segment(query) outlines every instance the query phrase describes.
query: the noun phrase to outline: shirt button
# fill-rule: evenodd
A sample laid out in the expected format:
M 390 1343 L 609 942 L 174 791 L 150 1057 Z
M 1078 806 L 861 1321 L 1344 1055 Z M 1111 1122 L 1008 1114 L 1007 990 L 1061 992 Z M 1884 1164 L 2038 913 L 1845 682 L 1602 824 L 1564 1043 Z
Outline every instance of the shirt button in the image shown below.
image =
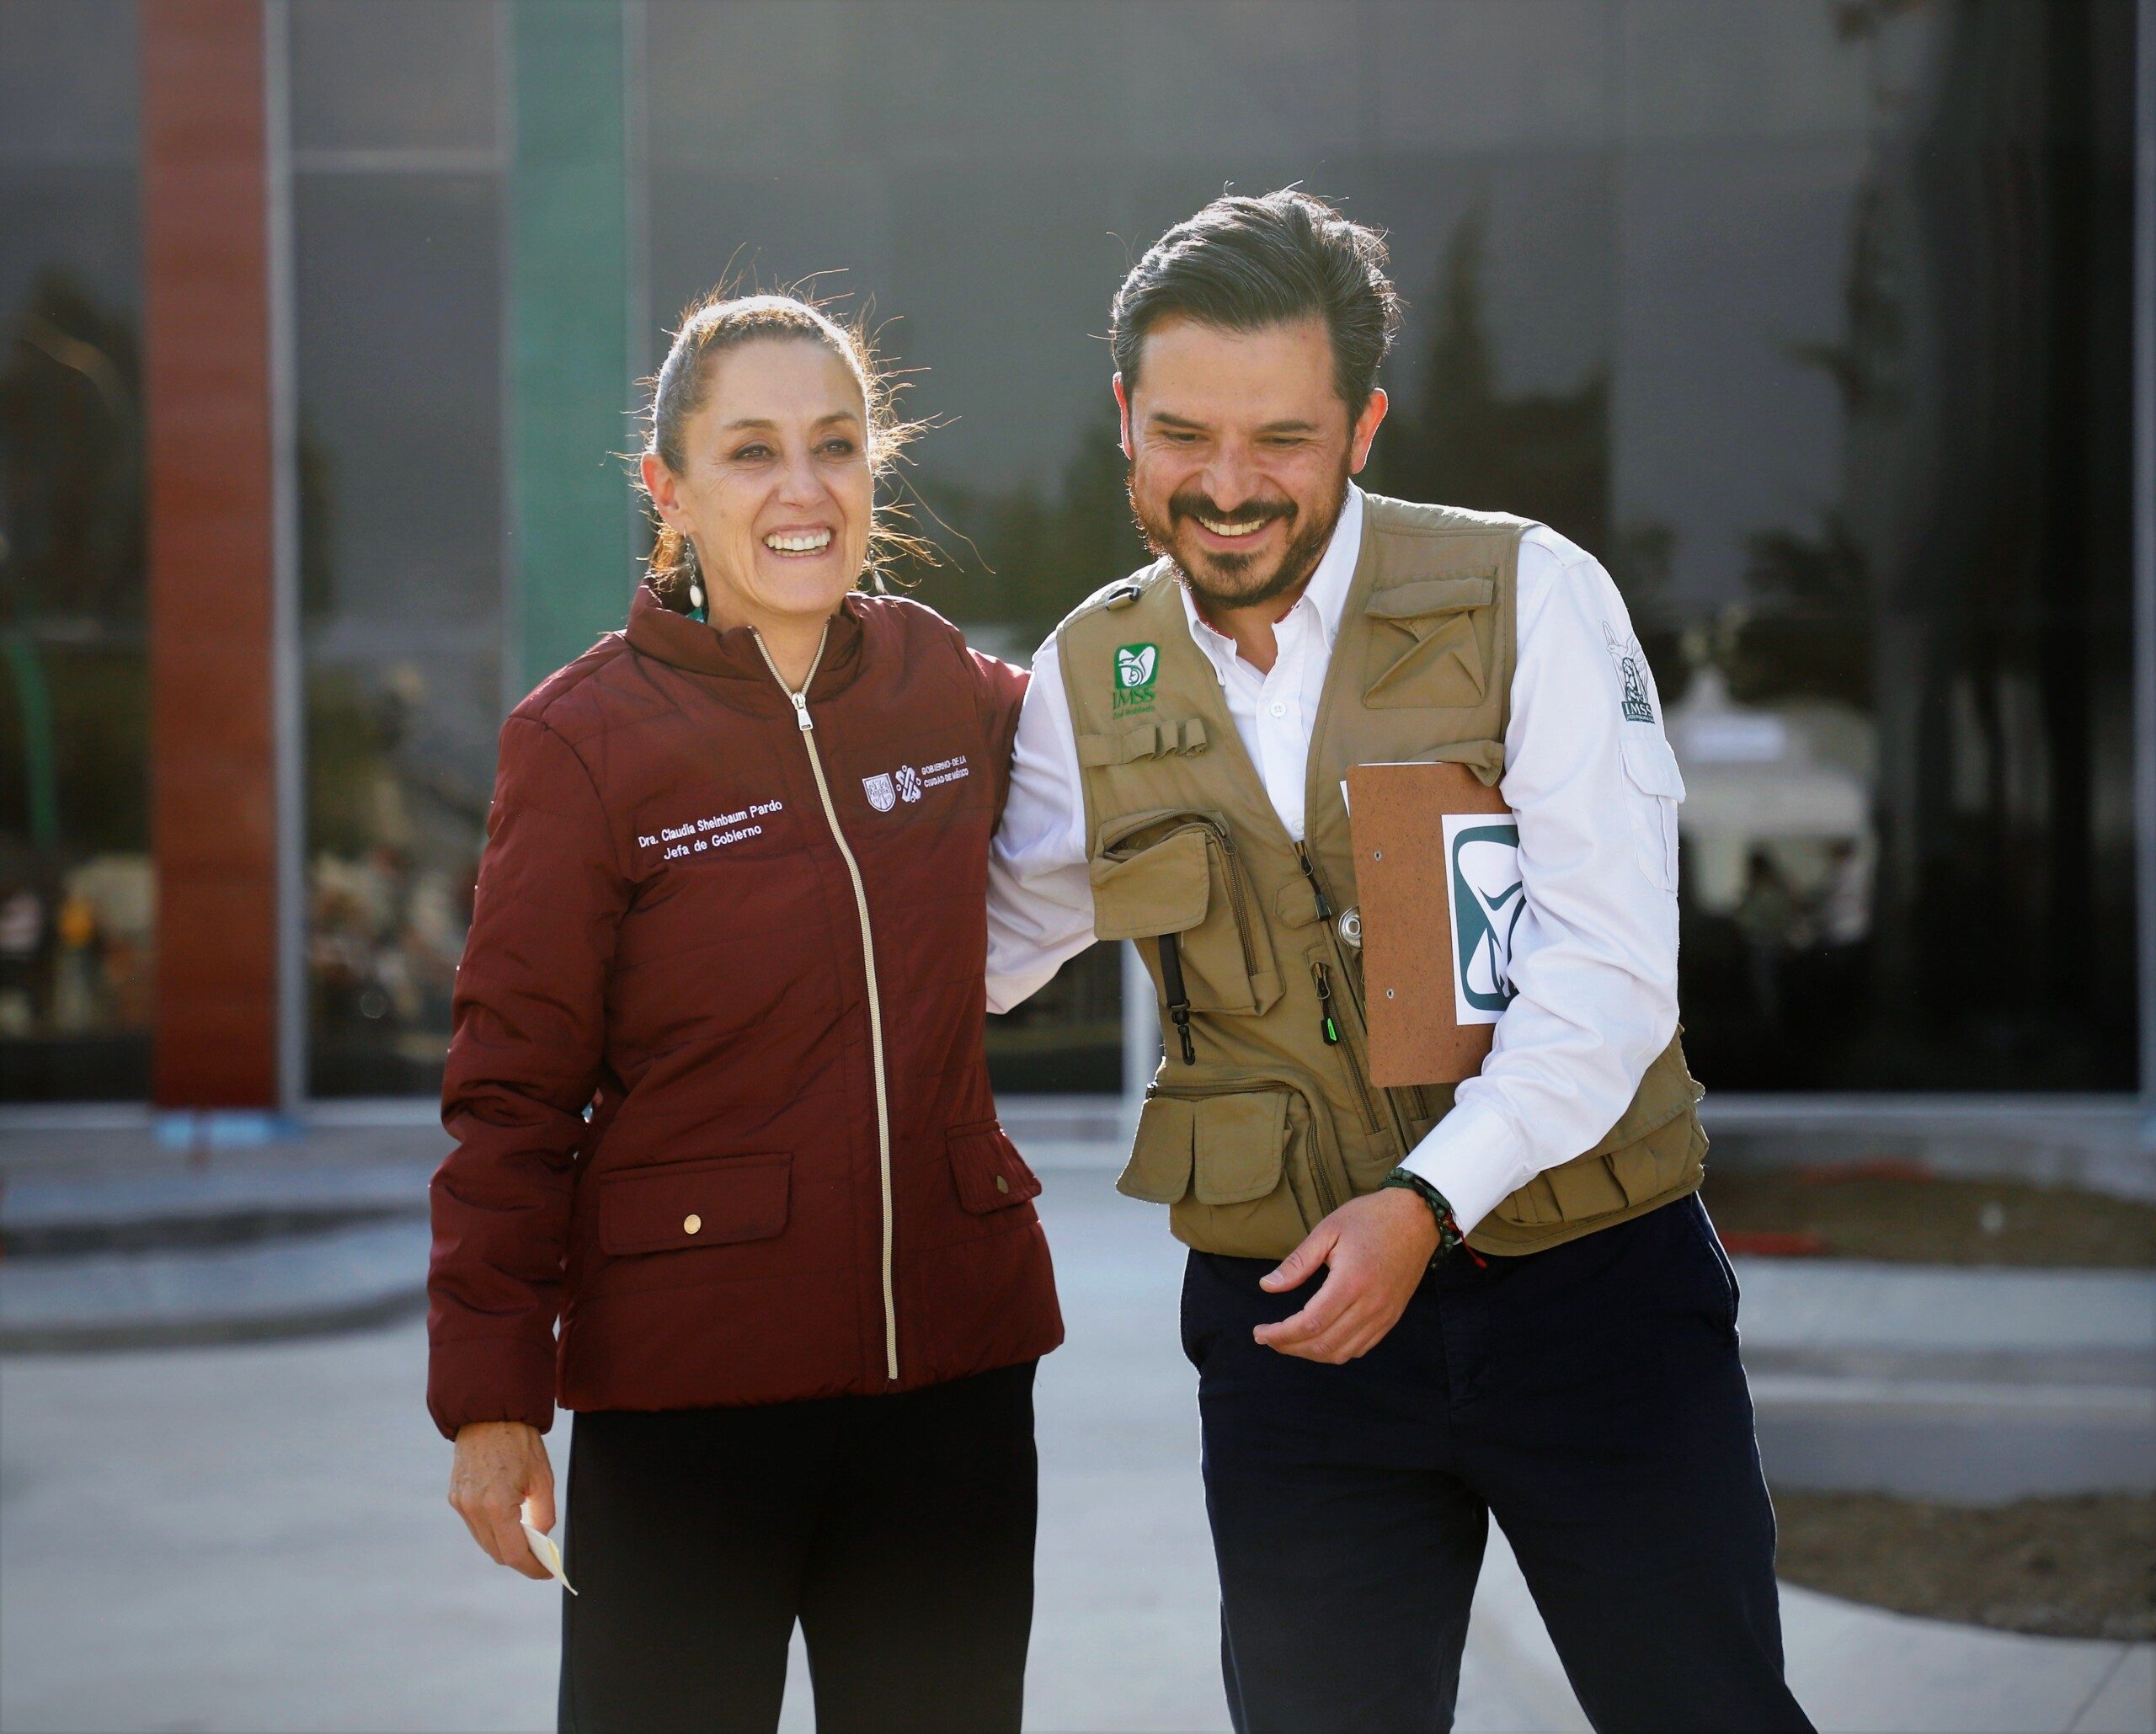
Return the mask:
M 1277 718 L 1284 717 L 1287 709 L 1283 702 L 1276 701 L 1270 707 L 1271 714 Z
M 702 1225 L 700 1215 L 692 1213 L 685 1217 L 682 1225 L 684 1233 L 692 1235 L 699 1233 Z
M 1005 1193 L 1009 1192 L 1009 1183 L 1004 1176 L 999 1175 L 995 1177 L 995 1185 L 999 1192 Z

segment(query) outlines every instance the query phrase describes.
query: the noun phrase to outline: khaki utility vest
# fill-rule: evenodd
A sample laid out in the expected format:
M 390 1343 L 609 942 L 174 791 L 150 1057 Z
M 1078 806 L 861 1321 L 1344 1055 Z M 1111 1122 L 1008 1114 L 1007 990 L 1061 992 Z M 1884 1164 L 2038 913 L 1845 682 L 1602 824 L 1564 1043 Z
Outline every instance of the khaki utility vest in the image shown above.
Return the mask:
M 1515 560 L 1525 520 L 1371 497 L 1366 499 L 1362 547 L 1336 638 L 1309 754 L 1305 846 L 1288 835 L 1240 739 L 1214 671 L 1190 635 L 1173 568 L 1164 561 L 1098 593 L 1067 618 L 1056 635 L 1084 787 L 1097 936 L 1137 941 L 1163 1006 L 1166 1057 L 1148 1091 L 1119 1191 L 1170 1207 L 1171 1232 L 1201 1251 L 1271 1258 L 1284 1256 L 1331 1208 L 1379 1186 L 1453 1104 L 1451 1085 L 1380 1090 L 1369 1081 L 1360 948 L 1342 928 L 1358 897 L 1342 779 L 1357 763 L 1460 761 L 1492 787 L 1499 782 L 1515 654 Z M 1478 1224 L 1470 1244 L 1492 1255 L 1529 1253 L 1644 1213 L 1697 1188 L 1706 1143 L 1678 1040 L 1649 1066 L 1630 1107 L 1592 1150 L 1528 1181 Z M 1172 936 L 1195 1063 L 1186 1064 L 1163 974 L 1162 936 Z

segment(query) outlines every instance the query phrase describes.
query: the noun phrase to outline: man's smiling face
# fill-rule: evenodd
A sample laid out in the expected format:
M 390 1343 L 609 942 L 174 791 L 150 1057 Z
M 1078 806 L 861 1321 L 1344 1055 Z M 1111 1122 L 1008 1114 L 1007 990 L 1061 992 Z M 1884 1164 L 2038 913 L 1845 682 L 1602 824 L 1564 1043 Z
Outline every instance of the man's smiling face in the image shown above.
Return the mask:
M 1339 394 L 1330 333 L 1317 317 L 1237 332 L 1174 314 L 1145 333 L 1135 385 L 1117 379 L 1132 506 L 1150 546 L 1174 560 L 1200 605 L 1215 612 L 1257 606 L 1298 590 L 1316 567 L 1337 521 L 1350 476 L 1362 468 L 1386 403 L 1381 391 L 1354 417 Z

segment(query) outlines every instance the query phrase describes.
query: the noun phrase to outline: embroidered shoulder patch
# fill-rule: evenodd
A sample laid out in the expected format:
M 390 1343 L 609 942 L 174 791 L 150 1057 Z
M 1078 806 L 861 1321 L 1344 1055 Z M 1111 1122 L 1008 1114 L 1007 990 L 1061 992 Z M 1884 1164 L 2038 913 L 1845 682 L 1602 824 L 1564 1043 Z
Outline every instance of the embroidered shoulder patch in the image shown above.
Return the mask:
M 1607 621 L 1601 624 L 1606 648 L 1619 674 L 1621 685 L 1620 712 L 1626 721 L 1652 724 L 1657 721 L 1651 681 L 1645 657 L 1635 636 L 1620 642 Z

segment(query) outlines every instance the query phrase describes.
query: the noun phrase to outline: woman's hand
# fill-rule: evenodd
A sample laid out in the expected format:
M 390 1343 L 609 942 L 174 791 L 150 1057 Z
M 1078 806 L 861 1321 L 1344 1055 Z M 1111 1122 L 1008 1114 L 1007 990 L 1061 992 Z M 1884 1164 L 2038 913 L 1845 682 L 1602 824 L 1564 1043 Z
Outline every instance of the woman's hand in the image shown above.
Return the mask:
M 457 1432 L 448 1499 L 484 1551 L 495 1561 L 531 1578 L 545 1580 L 552 1576 L 532 1552 L 521 1528 L 524 1506 L 530 1503 L 530 1522 L 541 1531 L 551 1531 L 555 1523 L 554 1479 L 541 1433 L 531 1425 L 513 1421 L 467 1423 Z

